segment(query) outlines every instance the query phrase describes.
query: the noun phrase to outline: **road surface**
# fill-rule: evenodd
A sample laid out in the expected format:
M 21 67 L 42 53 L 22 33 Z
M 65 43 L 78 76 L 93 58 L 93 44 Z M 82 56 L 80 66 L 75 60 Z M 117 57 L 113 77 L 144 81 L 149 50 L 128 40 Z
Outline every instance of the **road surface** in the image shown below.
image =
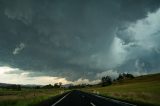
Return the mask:
M 61 98 L 53 104 L 50 106 L 137 106 L 132 104 L 124 102 L 123 102 L 116 100 L 108 98 L 102 97 L 97 95 L 91 94 L 76 90 L 75 90 L 73 91 L 72 91 L 68 93 Z

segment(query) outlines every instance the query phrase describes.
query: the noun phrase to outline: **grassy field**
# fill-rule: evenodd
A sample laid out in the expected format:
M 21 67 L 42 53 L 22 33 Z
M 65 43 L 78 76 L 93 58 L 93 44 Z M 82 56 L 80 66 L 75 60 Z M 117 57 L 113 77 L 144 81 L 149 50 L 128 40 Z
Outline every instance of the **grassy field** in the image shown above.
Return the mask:
M 96 93 L 97 93 L 104 96 L 115 98 L 122 100 L 127 101 L 138 104 L 138 105 L 151 106 L 160 106 L 160 74 L 155 74 L 153 75 L 147 75 L 139 77 L 133 78 L 135 79 L 125 80 L 120 82 L 116 82 L 110 86 L 102 87 L 92 87 L 81 89 L 82 90 L 87 92 Z
M 63 93 L 64 90 L 62 89 L 22 89 L 21 91 L 17 91 L 9 90 L 0 89 L 0 106 L 33 106 L 42 101 L 44 101 L 51 97 L 58 95 L 62 93 Z
M 111 97 L 114 98 L 126 101 L 140 105 L 145 106 L 160 106 L 160 74 L 156 74 L 152 75 L 149 75 L 137 77 L 133 79 L 128 80 L 124 80 L 120 82 L 114 82 L 112 85 L 104 87 L 98 86 L 87 87 L 85 88 L 79 89 L 86 92 L 97 93 L 103 96 Z M 24 89 L 24 88 L 20 91 L 18 91 L 3 89 L 0 88 L 0 106 L 34 106 L 37 104 L 50 98 L 58 95 L 64 93 L 62 92 L 67 91 L 69 90 L 59 89 Z

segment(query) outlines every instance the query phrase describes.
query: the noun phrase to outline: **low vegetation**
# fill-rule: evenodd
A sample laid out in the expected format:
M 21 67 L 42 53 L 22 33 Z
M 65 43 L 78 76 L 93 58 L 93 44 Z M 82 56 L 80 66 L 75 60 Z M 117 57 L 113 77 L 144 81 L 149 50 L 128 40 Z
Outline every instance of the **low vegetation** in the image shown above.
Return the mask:
M 140 105 L 144 106 L 160 106 L 160 74 L 156 74 L 152 75 L 147 75 L 133 78 L 133 77 L 129 75 L 131 77 L 129 78 L 125 78 L 121 77 L 120 76 L 118 80 L 114 80 L 111 85 L 103 87 L 102 87 L 99 85 L 92 87 L 87 87 L 80 90 L 82 90 L 86 92 L 88 92 L 100 94 L 100 95 L 114 98 L 126 101 Z M 126 76 L 125 74 L 124 76 Z
M 40 103 L 43 103 L 43 101 L 47 101 L 49 98 L 54 97 L 65 92 L 66 91 L 70 90 L 79 89 L 86 92 L 95 93 L 100 95 L 117 99 L 133 103 L 138 105 L 139 106 L 160 106 L 160 74 L 147 75 L 136 77 L 130 74 L 126 74 L 124 73 L 119 75 L 119 77 L 115 79 L 110 79 L 112 78 L 108 76 L 102 77 L 101 82 L 100 84 L 94 85 L 83 84 L 77 85 L 72 85 L 67 88 L 63 88 L 61 83 L 57 83 L 53 85 L 50 84 L 42 87 L 43 86 L 27 87 L 29 88 L 22 87 L 19 85 L 14 85 L 3 88 L 0 88 L 0 106 L 35 106 Z
M 39 89 L 27 88 L 23 88 L 20 90 L 4 89 L 0 89 L 0 106 L 34 106 L 42 101 L 44 101 L 51 97 L 58 95 L 64 92 L 64 89 L 59 88 L 59 89 L 54 88 L 50 89 Z

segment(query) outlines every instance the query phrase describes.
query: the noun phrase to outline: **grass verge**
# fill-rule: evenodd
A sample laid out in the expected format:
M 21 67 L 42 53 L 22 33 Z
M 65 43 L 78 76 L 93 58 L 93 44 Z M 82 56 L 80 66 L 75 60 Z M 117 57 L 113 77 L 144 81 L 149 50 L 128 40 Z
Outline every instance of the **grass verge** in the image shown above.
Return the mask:
M 40 89 L 36 90 L 32 89 L 23 89 L 20 91 L 4 90 L 0 90 L 0 106 L 34 106 L 43 101 L 47 100 L 52 97 L 56 96 L 63 93 L 65 91 L 62 89 Z
M 144 106 L 160 106 L 160 74 L 155 74 L 153 75 L 147 75 L 134 78 L 136 79 L 129 80 L 125 80 L 120 82 L 116 82 L 110 86 L 102 87 L 99 86 L 95 87 L 91 87 L 80 89 L 86 92 L 95 93 L 96 93 L 103 96 L 114 98 L 121 100 L 126 101 L 137 104 L 137 105 Z

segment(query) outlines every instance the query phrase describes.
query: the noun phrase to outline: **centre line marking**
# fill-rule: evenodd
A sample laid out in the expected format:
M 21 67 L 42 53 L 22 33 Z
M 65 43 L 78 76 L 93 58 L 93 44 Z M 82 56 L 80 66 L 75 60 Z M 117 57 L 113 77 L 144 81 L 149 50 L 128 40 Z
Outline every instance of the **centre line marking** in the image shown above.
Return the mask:
M 71 93 L 69 93 L 67 94 L 59 100 L 52 105 L 53 106 L 55 106 L 56 105 L 69 95 Z
M 96 106 L 94 103 L 90 102 L 90 103 L 92 106 Z

